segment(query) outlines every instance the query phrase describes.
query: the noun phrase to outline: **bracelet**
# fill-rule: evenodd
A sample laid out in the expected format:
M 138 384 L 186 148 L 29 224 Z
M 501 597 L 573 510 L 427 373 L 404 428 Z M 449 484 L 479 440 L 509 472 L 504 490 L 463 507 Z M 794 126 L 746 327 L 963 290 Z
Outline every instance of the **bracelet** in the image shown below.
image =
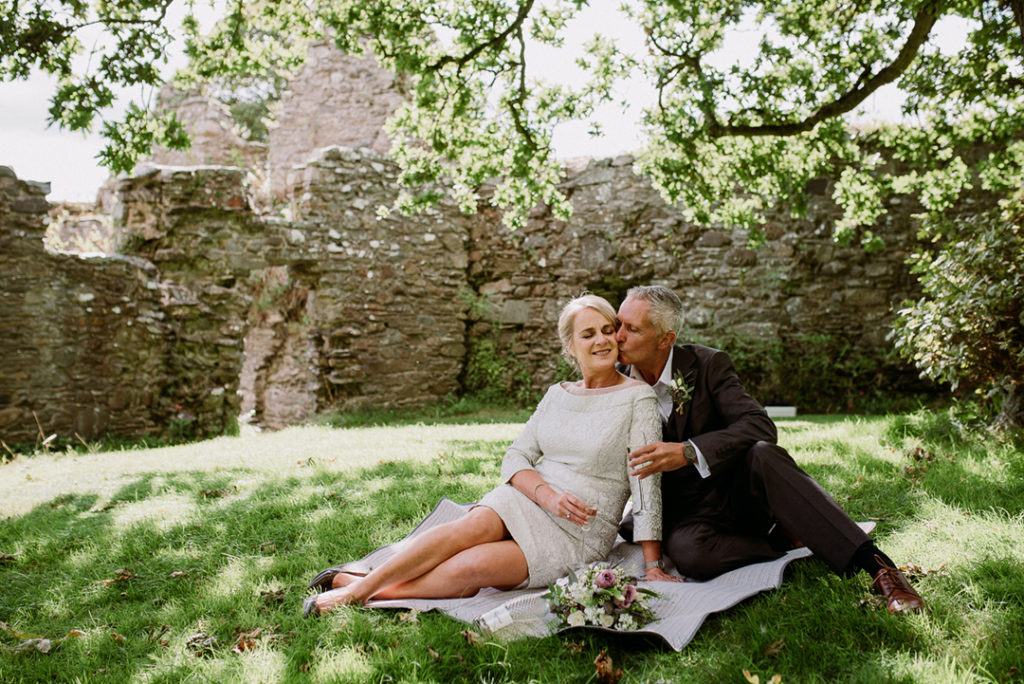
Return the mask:
M 648 569 L 656 567 L 661 570 L 663 567 L 661 559 L 657 559 L 659 560 L 646 561 L 643 568 Z
M 549 486 L 546 482 L 542 482 L 538 484 L 534 487 L 533 494 L 533 500 L 537 503 L 539 503 L 537 499 L 537 490 L 542 486 Z

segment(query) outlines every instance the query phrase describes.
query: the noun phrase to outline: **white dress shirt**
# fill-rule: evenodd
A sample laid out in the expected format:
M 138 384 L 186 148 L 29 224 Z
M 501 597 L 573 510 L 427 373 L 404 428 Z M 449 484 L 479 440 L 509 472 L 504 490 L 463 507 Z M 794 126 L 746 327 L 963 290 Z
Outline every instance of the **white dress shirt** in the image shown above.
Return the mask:
M 673 402 L 670 390 L 672 379 L 671 371 L 674 352 L 673 346 L 661 374 L 653 387 L 657 398 L 658 410 L 663 422 L 667 423 L 673 410 Z M 710 469 L 702 452 L 691 440 L 687 440 L 696 453 L 697 459 L 694 465 L 703 479 L 710 476 Z M 645 381 L 635 366 L 630 366 L 630 376 L 639 380 Z

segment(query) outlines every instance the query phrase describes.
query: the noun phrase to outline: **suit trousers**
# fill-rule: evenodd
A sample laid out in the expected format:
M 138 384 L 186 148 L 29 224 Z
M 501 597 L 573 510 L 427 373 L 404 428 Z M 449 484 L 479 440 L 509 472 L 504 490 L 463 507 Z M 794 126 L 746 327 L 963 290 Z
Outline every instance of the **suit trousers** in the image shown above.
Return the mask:
M 695 579 L 704 580 L 744 565 L 778 558 L 791 544 L 780 545 L 777 540 L 788 537 L 800 541 L 838 573 L 844 574 L 857 570 L 851 565 L 855 551 L 870 539 L 818 483 L 799 467 L 786 450 L 774 444 L 762 441 L 756 443 L 735 465 L 734 476 L 727 485 L 724 508 L 710 516 L 707 511 L 696 511 L 677 520 L 665 520 L 663 535 L 664 552 L 682 574 Z M 784 535 L 768 533 L 776 524 L 782 528 Z

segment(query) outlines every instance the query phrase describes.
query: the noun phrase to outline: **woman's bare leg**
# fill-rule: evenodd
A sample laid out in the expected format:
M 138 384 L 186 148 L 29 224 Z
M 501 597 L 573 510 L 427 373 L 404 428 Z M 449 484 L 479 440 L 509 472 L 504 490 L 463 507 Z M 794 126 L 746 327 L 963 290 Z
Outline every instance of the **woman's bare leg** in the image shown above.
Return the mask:
M 482 506 L 473 509 L 464 517 L 429 530 L 410 539 L 408 544 L 381 566 L 341 588 L 324 592 L 317 597 L 316 601 L 319 611 L 328 610 L 338 603 L 363 603 L 386 587 L 407 582 L 421 576 L 462 551 L 477 545 L 504 539 L 507 532 L 499 516 L 492 509 Z
M 476 545 L 457 554 L 426 573 L 407 582 L 391 585 L 374 594 L 373 598 L 385 599 L 406 598 L 443 598 L 473 596 L 483 587 L 494 587 L 500 589 L 511 589 L 523 582 L 528 576 L 528 568 L 525 556 L 517 543 L 512 540 L 504 540 Z

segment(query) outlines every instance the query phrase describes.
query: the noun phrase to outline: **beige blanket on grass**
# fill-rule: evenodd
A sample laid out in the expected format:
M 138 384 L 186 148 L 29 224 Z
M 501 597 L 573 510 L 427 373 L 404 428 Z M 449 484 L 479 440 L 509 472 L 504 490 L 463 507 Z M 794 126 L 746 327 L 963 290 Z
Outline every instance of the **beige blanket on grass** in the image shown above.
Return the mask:
M 678 652 L 693 638 L 708 614 L 725 610 L 760 592 L 780 587 L 786 567 L 791 561 L 813 555 L 809 548 L 792 549 L 777 560 L 749 565 L 729 572 L 705 582 L 689 581 L 682 583 L 656 582 L 643 585 L 659 593 L 659 597 L 650 599 L 648 604 L 657 616 L 657 620 L 631 633 L 654 635 Z M 367 607 L 418 610 L 422 612 L 438 610 L 458 620 L 475 625 L 482 633 L 503 640 L 529 636 L 544 637 L 570 628 L 562 626 L 541 597 L 544 591 L 530 590 L 501 591 L 494 589 L 484 589 L 474 596 L 460 599 L 410 599 L 369 601 Z M 379 548 L 362 559 L 345 565 L 344 570 L 365 573 L 384 562 L 412 537 L 437 525 L 460 518 L 470 510 L 472 504 L 459 504 L 443 498 L 435 508 L 404 540 Z M 618 538 L 608 561 L 641 578 L 644 573 L 641 547 Z M 607 632 L 616 631 L 590 625 L 573 629 L 595 629 Z M 868 533 L 874 528 L 874 523 L 858 523 Z

